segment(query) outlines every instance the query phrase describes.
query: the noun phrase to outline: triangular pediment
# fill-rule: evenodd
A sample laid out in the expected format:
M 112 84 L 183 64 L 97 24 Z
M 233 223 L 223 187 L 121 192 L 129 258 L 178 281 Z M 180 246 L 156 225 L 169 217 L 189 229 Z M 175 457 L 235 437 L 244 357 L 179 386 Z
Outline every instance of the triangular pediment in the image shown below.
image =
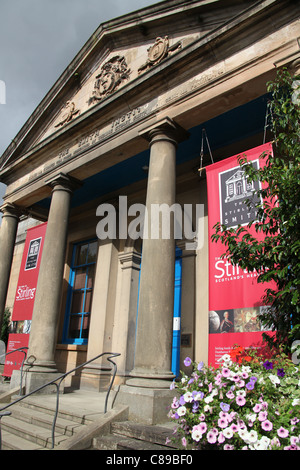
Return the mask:
M 115 96 L 116 92 L 127 89 L 129 84 L 134 86 L 138 79 L 149 76 L 149 72 L 159 69 L 162 63 L 192 47 L 212 32 L 220 29 L 231 20 L 233 16 L 238 17 L 243 11 L 256 3 L 255 1 L 215 0 L 202 0 L 191 2 L 184 0 L 172 0 L 167 2 L 162 2 L 101 25 L 57 81 L 16 137 L 13 143 L 0 158 L 0 172 L 12 162 L 59 136 L 91 114 L 98 104 Z
M 67 100 L 56 113 L 35 142 L 36 144 L 44 140 L 56 131 L 64 128 L 68 123 L 73 122 L 84 113 L 93 109 L 94 106 L 112 95 L 126 85 L 134 80 L 169 56 L 182 48 L 182 44 L 186 37 L 173 40 L 167 36 L 163 37 L 156 37 L 151 44 L 136 44 L 123 50 L 112 50 L 103 60 L 93 64 L 92 71 L 81 82 L 79 89 L 72 95 Z

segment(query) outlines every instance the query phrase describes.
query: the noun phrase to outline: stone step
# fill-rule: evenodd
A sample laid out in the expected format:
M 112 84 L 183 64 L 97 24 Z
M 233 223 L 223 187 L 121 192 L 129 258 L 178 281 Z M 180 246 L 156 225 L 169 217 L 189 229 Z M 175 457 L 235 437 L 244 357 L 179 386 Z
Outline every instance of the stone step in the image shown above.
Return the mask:
M 55 414 L 54 410 L 50 413 L 42 411 L 40 408 L 27 407 L 20 404 L 17 404 L 11 407 L 12 417 L 28 423 L 34 424 L 43 428 L 52 430 L 53 422 Z M 72 419 L 61 418 L 59 413 L 55 425 L 55 433 L 59 433 L 67 436 L 71 436 L 80 428 L 86 425 L 82 425 Z
M 20 407 L 26 408 L 30 410 L 34 410 L 39 411 L 44 414 L 54 417 L 55 409 L 56 404 L 49 405 L 46 398 L 44 403 L 37 401 L 34 396 L 31 398 L 29 397 L 19 402 Z M 58 414 L 58 418 L 63 419 L 74 422 L 78 424 L 86 424 L 92 422 L 92 420 L 85 416 L 79 413 L 77 413 L 72 410 L 67 410 L 60 407 Z
M 93 439 L 93 450 L 132 450 L 136 451 L 141 450 L 157 451 L 162 450 L 166 450 L 166 446 L 161 446 L 157 444 L 127 437 L 126 436 L 109 434 L 111 435 L 106 435 Z
M 1 422 L 2 432 L 5 433 L 9 433 L 9 441 L 6 441 L 8 434 L 6 434 L 6 439 L 2 438 L 2 445 L 5 446 L 10 443 L 13 443 L 14 446 L 17 446 L 16 440 L 14 436 L 38 445 L 40 447 L 51 448 L 52 444 L 52 434 L 50 429 L 45 429 L 40 426 L 23 421 L 15 418 L 11 416 L 9 416 L 1 419 L 2 423 Z M 64 440 L 69 437 L 56 432 L 55 435 L 55 445 L 57 445 Z M 28 442 L 25 448 L 21 448 L 20 450 L 28 450 Z
M 10 406 L 11 415 L 3 417 L 1 421 L 3 433 L 2 446 L 3 449 L 21 450 L 47 448 L 52 448 L 52 427 L 56 406 L 56 394 L 38 394 L 26 398 Z M 59 397 L 59 411 L 55 426 L 55 442 L 56 446 L 63 442 L 74 437 L 78 432 L 82 435 L 84 435 L 88 426 L 93 426 L 103 415 L 106 393 L 96 393 L 88 391 L 77 391 L 61 394 Z M 19 396 L 15 396 L 14 399 L 19 399 Z
M 43 450 L 46 449 L 42 446 L 23 438 L 4 429 L 2 429 L 2 450 Z
M 3 434 L 2 441 L 2 448 L 14 450 L 31 450 L 43 448 L 52 448 L 52 428 L 55 411 L 53 407 L 45 404 L 35 403 L 35 401 L 26 399 L 10 407 L 11 416 L 3 417 L 1 421 Z M 75 415 L 70 412 L 63 411 L 58 414 L 55 425 L 55 445 L 72 436 L 80 429 L 85 428 L 86 424 L 81 424 L 84 420 L 83 416 Z
M 146 425 L 127 421 L 123 422 L 112 423 L 111 428 L 111 433 L 120 435 L 156 444 L 161 445 L 167 447 L 176 447 L 171 443 L 166 444 L 167 439 L 171 439 L 174 428 L 160 425 Z
M 167 445 L 167 439 L 171 439 L 173 428 L 168 426 L 152 425 L 147 425 L 136 423 L 129 421 L 111 423 L 110 430 L 110 434 L 97 437 L 93 441 L 93 448 L 100 450 L 134 450 L 138 451 L 142 450 L 155 451 L 172 450 L 176 448 L 170 441 Z

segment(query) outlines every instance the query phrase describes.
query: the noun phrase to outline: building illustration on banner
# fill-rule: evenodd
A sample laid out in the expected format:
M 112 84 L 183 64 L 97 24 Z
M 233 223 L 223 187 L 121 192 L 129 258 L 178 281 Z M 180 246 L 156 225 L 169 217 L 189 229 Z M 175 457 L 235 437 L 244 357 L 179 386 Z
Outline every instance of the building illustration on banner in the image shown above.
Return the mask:
M 232 201 L 238 200 L 242 198 L 247 198 L 252 196 L 255 189 L 253 182 L 248 182 L 245 176 L 245 171 L 238 169 L 229 179 L 225 181 L 226 187 L 226 192 L 227 196 L 225 200 L 225 203 Z
M 228 228 L 240 225 L 245 225 L 252 221 L 255 221 L 256 217 L 255 204 L 259 201 L 255 193 L 260 187 L 260 181 L 249 182 L 245 175 L 245 171 L 241 169 L 238 165 L 237 167 L 219 173 L 220 208 L 220 222 Z M 258 169 L 259 162 L 253 160 L 252 164 Z M 247 202 L 251 202 L 251 207 Z

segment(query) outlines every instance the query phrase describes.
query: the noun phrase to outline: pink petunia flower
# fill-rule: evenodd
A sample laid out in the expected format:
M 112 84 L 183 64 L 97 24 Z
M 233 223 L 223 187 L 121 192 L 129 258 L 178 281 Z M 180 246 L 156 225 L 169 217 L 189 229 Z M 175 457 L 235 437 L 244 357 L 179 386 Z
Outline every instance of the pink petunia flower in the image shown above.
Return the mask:
M 234 424 L 230 424 L 232 425 L 230 426 L 233 433 L 237 432 L 239 430 L 239 426 L 238 425 L 233 423 Z
M 207 428 L 207 424 L 205 422 L 201 422 L 198 426 L 199 431 L 203 434 L 204 433 L 206 432 Z
M 277 431 L 277 433 L 279 437 L 284 438 L 288 437 L 289 433 L 289 431 L 281 426 Z
M 300 443 L 300 438 L 299 438 L 295 436 L 291 436 L 290 439 L 291 445 L 298 445 L 296 444 Z
M 244 406 L 246 402 L 245 398 L 242 396 L 238 396 L 237 395 L 236 400 L 237 405 L 242 406 Z
M 262 408 L 262 405 L 257 403 L 253 408 L 253 411 L 256 413 L 260 412 Z
M 258 419 L 259 421 L 263 421 L 267 419 L 268 413 L 267 411 L 260 411 L 258 415 Z
M 227 369 L 226 367 L 222 369 L 222 373 L 223 377 L 229 377 L 231 372 L 228 368 Z
M 268 420 L 264 420 L 263 422 L 262 420 L 261 426 L 263 430 L 267 431 L 271 431 L 273 427 L 273 424 Z
M 228 425 L 228 420 L 225 418 L 219 418 L 218 422 L 218 426 L 221 428 L 226 428 Z
M 217 439 L 217 436 L 215 432 L 211 431 L 210 430 L 207 434 L 207 441 L 211 444 L 212 444 L 216 443 Z

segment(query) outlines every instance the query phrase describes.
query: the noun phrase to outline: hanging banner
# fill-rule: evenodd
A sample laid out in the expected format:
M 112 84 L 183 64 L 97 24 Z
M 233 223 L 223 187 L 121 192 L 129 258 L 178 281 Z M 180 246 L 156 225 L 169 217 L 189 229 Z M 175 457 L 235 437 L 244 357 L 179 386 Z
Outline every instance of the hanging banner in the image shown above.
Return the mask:
M 230 353 L 233 345 L 237 344 L 242 347 L 257 346 L 262 343 L 262 331 L 258 316 L 264 307 L 261 300 L 266 288 L 266 284 L 257 283 L 257 273 L 244 270 L 237 266 L 233 266 L 226 258 L 222 258 L 226 248 L 221 241 L 213 242 L 210 237 L 215 233 L 214 225 L 219 222 L 229 228 L 233 228 L 256 220 L 255 206 L 251 211 L 244 202 L 251 197 L 254 202 L 258 202 L 257 197 L 254 192 L 260 189 L 260 182 L 249 183 L 245 177 L 244 172 L 238 162 L 238 156 L 245 156 L 256 168 L 263 167 L 265 160 L 259 157 L 265 152 L 266 156 L 273 152 L 271 143 L 265 144 L 206 167 L 208 198 L 209 249 L 209 365 L 218 366 L 218 361 L 223 354 Z M 263 238 L 264 234 L 256 234 L 254 224 L 248 231 L 256 237 Z
M 27 232 L 21 264 L 13 309 L 11 320 L 12 326 L 12 333 L 9 334 L 7 348 L 7 353 L 15 349 L 28 346 L 32 315 L 39 271 L 40 263 L 47 223 L 43 223 L 35 227 L 29 228 Z M 4 367 L 3 376 L 11 377 L 13 370 L 19 370 L 24 357 L 24 353 L 18 352 L 7 355 Z

